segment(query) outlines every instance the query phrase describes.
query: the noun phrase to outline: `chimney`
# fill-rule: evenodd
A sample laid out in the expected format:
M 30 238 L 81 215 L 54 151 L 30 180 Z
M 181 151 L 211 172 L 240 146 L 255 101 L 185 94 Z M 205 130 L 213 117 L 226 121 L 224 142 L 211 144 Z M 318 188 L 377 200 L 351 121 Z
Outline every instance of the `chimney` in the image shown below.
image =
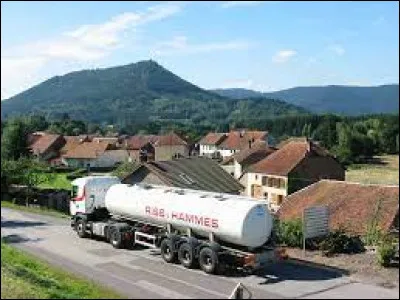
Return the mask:
M 249 148 L 250 150 L 252 145 L 252 140 L 248 140 Z
M 245 133 L 244 129 L 243 131 L 242 129 L 240 132 L 240 137 L 243 137 Z
M 311 152 L 311 141 L 307 138 L 306 142 L 307 144 L 307 152 Z

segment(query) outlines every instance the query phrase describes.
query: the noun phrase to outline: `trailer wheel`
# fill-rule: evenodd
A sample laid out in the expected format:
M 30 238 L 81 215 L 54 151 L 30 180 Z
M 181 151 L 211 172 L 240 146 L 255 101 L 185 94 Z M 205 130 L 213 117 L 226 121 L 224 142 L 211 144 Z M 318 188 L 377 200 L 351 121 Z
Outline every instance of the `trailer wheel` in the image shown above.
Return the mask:
M 78 219 L 75 224 L 77 233 L 80 238 L 84 238 L 88 236 L 87 232 L 86 231 L 86 224 L 85 220 L 82 219 Z
M 171 240 L 169 239 L 164 239 L 161 243 L 160 247 L 161 253 L 162 258 L 168 263 L 171 263 L 175 261 L 176 259 L 176 254 L 173 250 L 173 244 Z
M 209 247 L 205 247 L 200 251 L 199 256 L 199 260 L 200 268 L 205 272 L 209 274 L 215 274 L 219 266 L 218 256 L 216 252 L 210 248 Z
M 185 267 L 188 268 L 192 268 L 194 267 L 196 262 L 195 257 L 195 252 L 193 246 L 188 243 L 182 243 L 179 248 L 178 253 L 178 259 L 181 264 Z
M 120 232 L 116 228 L 112 228 L 114 229 L 111 229 L 110 238 L 110 242 L 114 248 L 119 249 L 122 247 L 122 240 Z

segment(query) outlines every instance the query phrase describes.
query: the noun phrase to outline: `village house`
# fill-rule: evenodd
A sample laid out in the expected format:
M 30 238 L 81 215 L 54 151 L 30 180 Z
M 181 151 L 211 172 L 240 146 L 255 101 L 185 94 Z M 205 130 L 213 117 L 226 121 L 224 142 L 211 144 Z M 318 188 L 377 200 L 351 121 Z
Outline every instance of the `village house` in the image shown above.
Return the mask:
M 243 130 L 233 130 L 228 133 L 209 133 L 203 138 L 199 141 L 200 147 L 200 155 L 203 156 L 221 157 L 223 159 L 250 147 L 250 145 L 258 141 L 265 141 L 268 146 L 269 141 L 269 137 L 268 132 L 264 131 L 250 131 L 242 129 Z
M 125 184 L 136 184 L 140 183 L 149 184 L 164 185 L 174 187 L 193 189 L 223 193 L 239 194 L 245 189 L 239 182 L 227 173 L 214 161 L 208 158 L 200 157 L 188 157 L 162 161 L 156 161 L 141 164 L 135 171 L 122 180 Z
M 178 157 L 185 157 L 189 156 L 189 147 L 186 141 L 184 140 L 175 133 L 171 132 L 170 134 L 164 135 L 159 136 L 154 144 L 155 160 L 160 161 L 169 160 Z
M 155 158 L 155 153 L 154 144 L 157 140 L 159 136 L 153 135 L 135 135 L 125 139 L 125 147 L 129 152 L 134 162 L 142 162 L 153 161 Z
M 204 156 L 212 158 L 216 158 L 219 154 L 218 149 L 219 146 L 222 142 L 227 136 L 227 134 L 223 133 L 218 133 L 210 132 L 205 136 L 198 142 L 199 146 L 199 154 L 200 156 Z
M 58 154 L 59 149 L 65 145 L 65 140 L 62 135 L 43 133 L 45 132 L 39 132 L 28 135 L 28 147 L 33 155 L 41 161 L 49 162 L 60 154 Z
M 222 168 L 230 174 L 237 179 L 240 179 L 250 166 L 265 158 L 276 150 L 276 148 L 268 146 L 266 142 L 262 141 L 256 141 L 255 143 L 250 145 L 249 148 L 241 150 L 241 151 L 224 159 L 220 164 Z
M 266 200 L 269 206 L 272 210 L 278 209 L 285 197 L 290 194 L 302 188 L 322 179 L 326 179 L 345 180 L 345 171 L 342 165 L 326 150 L 317 144 L 306 138 L 303 139 L 289 140 L 282 147 L 258 162 L 248 167 L 245 174 L 240 178 L 240 182 L 246 187 L 246 195 L 257 198 Z
M 328 206 L 329 214 L 330 229 L 344 229 L 348 234 L 365 235 L 374 223 L 384 233 L 395 233 L 398 237 L 399 223 L 399 186 L 394 186 L 367 184 L 340 181 L 326 180 L 321 180 L 286 197 L 277 213 L 280 220 L 287 220 L 300 219 L 305 208 L 324 205 Z

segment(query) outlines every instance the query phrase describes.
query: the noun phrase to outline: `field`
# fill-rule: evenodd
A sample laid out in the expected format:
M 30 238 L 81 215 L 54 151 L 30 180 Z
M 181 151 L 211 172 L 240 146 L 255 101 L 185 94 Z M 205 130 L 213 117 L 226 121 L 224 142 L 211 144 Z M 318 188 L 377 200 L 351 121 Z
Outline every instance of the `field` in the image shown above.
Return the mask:
M 399 185 L 399 155 L 386 155 L 384 156 L 378 156 L 369 162 L 364 164 L 356 164 L 349 166 L 346 172 L 346 181 L 374 184 Z
M 50 266 L 44 262 L 33 257 L 7 244 L 2 241 L 1 246 L 1 299 L 55 299 L 59 298 L 70 299 L 117 299 L 122 297 L 112 291 L 98 286 L 94 283 L 80 278 Z

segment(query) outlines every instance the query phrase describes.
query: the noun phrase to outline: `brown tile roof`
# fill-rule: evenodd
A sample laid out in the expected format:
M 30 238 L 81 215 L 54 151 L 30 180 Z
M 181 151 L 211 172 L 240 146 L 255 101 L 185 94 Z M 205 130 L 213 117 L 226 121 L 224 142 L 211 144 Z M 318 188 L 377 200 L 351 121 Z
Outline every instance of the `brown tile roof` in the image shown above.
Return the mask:
M 251 147 L 243 150 L 225 159 L 222 163 L 222 165 L 228 164 L 229 163 L 234 160 L 236 160 L 239 164 L 248 166 L 254 164 L 259 161 L 265 158 L 269 155 L 276 151 L 276 148 L 271 147 L 267 146 L 267 143 L 263 141 L 256 141 Z
M 85 141 L 87 142 L 80 143 L 68 151 L 63 155 L 63 157 L 68 158 L 74 158 L 78 159 L 89 158 L 96 158 L 101 155 L 109 148 L 111 144 L 107 142 L 91 142 Z
M 198 143 L 204 145 L 219 145 L 227 136 L 227 134 L 225 133 L 218 133 L 210 132 L 199 141 Z
M 249 171 L 256 173 L 263 173 L 267 174 L 283 176 L 287 176 L 294 167 L 298 165 L 301 161 L 307 154 L 310 149 L 312 152 L 322 156 L 326 156 L 330 155 L 326 150 L 312 142 L 304 140 L 305 141 L 291 141 L 264 159 L 255 164 L 249 168 Z
M 33 139 L 35 140 L 33 142 L 30 146 L 29 146 L 35 154 L 41 154 L 46 152 L 57 140 L 61 138 L 61 136 L 56 134 L 45 134 Z
M 159 136 L 155 144 L 156 147 L 163 146 L 172 146 L 183 145 L 187 146 L 187 142 L 185 141 L 175 133 L 172 132 L 172 133 L 165 135 Z
M 66 142 L 60 151 L 61 155 L 63 155 L 70 151 L 81 143 L 82 139 L 80 136 L 64 136 L 64 138 Z
M 301 218 L 302 212 L 307 207 L 319 205 L 328 205 L 330 212 L 330 222 L 331 228 L 338 228 L 343 226 L 348 232 L 362 235 L 366 233 L 368 224 L 375 218 L 380 229 L 388 231 L 391 227 L 399 210 L 399 186 L 370 185 L 338 181 L 326 180 L 322 180 L 292 194 L 285 199 L 278 212 L 278 216 L 283 220 L 287 220 L 297 218 Z
M 254 141 L 261 140 L 265 140 L 268 134 L 268 132 L 264 131 L 232 131 L 228 133 L 227 138 L 225 138 L 219 146 L 223 149 L 233 149 L 237 150 L 244 149 L 249 147 L 249 141 L 256 142 Z
M 137 150 L 143 147 L 144 146 L 148 143 L 154 144 L 158 139 L 160 137 L 156 135 L 136 135 L 127 138 L 126 141 L 129 149 Z

